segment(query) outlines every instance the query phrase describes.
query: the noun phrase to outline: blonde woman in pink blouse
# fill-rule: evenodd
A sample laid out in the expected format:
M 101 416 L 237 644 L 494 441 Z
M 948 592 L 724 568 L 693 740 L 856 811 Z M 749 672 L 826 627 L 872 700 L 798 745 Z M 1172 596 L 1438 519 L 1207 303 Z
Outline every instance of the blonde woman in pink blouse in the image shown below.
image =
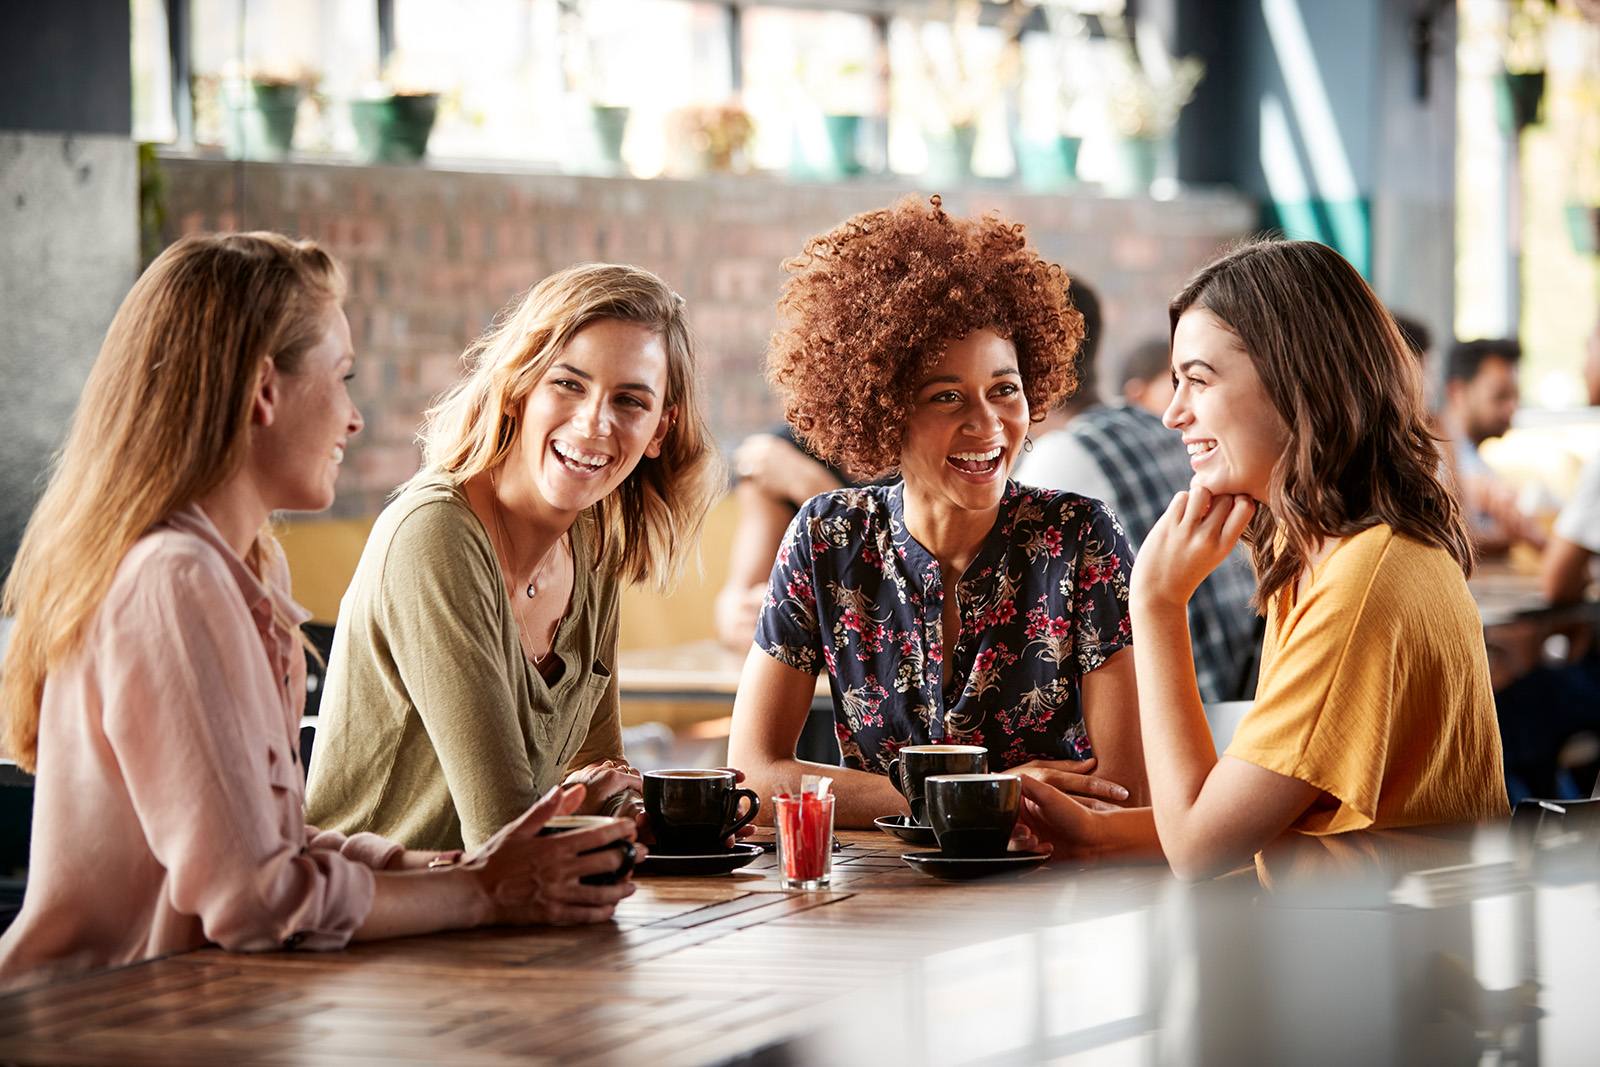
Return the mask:
M 605 920 L 633 885 L 581 885 L 580 877 L 618 869 L 619 852 L 579 853 L 636 833 L 629 820 L 542 838 L 537 833 L 551 816 L 576 810 L 584 787 L 553 790 L 473 854 L 410 852 L 376 835 L 324 833 L 306 824 L 297 737 L 304 692 L 304 662 L 296 631 L 306 614 L 289 599 L 286 566 L 265 525 L 276 510 L 316 511 L 329 507 L 347 439 L 363 427 L 347 391 L 353 360 L 339 267 L 315 244 L 258 234 L 189 236 L 168 249 L 141 277 L 119 311 L 87 382 L 65 451 L 24 537 L 4 592 L 3 613 L 16 616 L 0 686 L 6 751 L 37 776 L 31 862 L 24 908 L 0 942 L 0 985 L 22 985 L 216 942 L 226 949 L 337 948 L 351 941 L 482 925 Z

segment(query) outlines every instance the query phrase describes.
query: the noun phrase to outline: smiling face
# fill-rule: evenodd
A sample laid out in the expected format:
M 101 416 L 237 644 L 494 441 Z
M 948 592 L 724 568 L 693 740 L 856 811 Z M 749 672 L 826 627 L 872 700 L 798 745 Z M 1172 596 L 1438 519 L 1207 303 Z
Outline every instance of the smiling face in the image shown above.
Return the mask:
M 989 330 L 981 329 L 948 344 L 941 360 L 926 373 L 913 394 L 913 407 L 906 426 L 900 459 L 908 494 L 916 493 L 928 502 L 977 512 L 998 507 L 1009 472 L 1019 454 L 1030 422 L 1014 344 Z
M 1213 494 L 1246 494 L 1265 504 L 1273 471 L 1292 440 L 1288 427 L 1271 402 L 1252 361 L 1236 334 L 1217 315 L 1197 305 L 1184 312 L 1173 335 L 1172 359 L 1177 391 L 1163 416 L 1164 424 L 1182 433 L 1194 473 L 1191 486 L 1208 488 Z
M 300 367 L 295 373 L 272 372 L 274 399 L 271 423 L 258 430 L 256 452 L 264 500 L 272 510 L 320 511 L 333 504 L 335 484 L 348 438 L 361 431 L 364 421 L 348 395 L 348 383 L 353 377 L 354 356 L 347 318 L 337 304 L 329 302 L 323 310 L 323 330 L 320 340 L 304 353 Z
M 505 463 L 505 480 L 525 480 L 542 503 L 560 512 L 575 513 L 593 505 L 622 484 L 644 456 L 658 456 L 672 416 L 664 407 L 668 359 L 663 338 L 646 327 L 613 319 L 599 319 L 577 331 L 523 400 L 518 432 Z

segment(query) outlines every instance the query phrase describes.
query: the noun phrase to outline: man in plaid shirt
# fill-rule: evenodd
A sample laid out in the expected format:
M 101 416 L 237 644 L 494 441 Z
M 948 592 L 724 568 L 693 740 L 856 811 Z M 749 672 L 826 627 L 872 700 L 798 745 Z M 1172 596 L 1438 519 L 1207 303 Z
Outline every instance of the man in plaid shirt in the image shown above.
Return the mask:
M 1080 384 L 1076 393 L 1044 424 L 1046 430 L 1013 472 L 1017 481 L 1046 488 L 1071 491 L 1106 501 L 1116 514 L 1135 552 L 1178 491 L 1188 489 L 1192 471 L 1180 434 L 1162 425 L 1160 414 L 1172 394 L 1166 342 L 1150 341 L 1133 350 L 1122 374 L 1124 403 L 1110 405 L 1099 402 L 1094 357 L 1100 334 L 1099 303 L 1086 285 L 1074 278 L 1071 287 L 1074 303 L 1084 317 L 1085 336 L 1078 364 Z M 1256 613 L 1248 606 L 1256 584 L 1244 548 L 1240 546 L 1204 580 L 1188 604 L 1188 616 L 1199 691 L 1206 702 L 1250 697 L 1247 674 L 1259 656 L 1260 638 Z

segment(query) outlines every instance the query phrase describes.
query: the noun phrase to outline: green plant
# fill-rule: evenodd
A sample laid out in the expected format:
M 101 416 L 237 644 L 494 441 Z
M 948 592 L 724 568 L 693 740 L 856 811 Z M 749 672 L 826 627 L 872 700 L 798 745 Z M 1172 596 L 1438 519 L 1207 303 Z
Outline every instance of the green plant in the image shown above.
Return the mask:
M 157 257 L 164 247 L 163 230 L 167 214 L 167 198 L 170 187 L 170 180 L 156 153 L 156 146 L 151 143 L 139 143 L 137 151 L 139 182 L 139 215 L 141 266 L 147 266 Z

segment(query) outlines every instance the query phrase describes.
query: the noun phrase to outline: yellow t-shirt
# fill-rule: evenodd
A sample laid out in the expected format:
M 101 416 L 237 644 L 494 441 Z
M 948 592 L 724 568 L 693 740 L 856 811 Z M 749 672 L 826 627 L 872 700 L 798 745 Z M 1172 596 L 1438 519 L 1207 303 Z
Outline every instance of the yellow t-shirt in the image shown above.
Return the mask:
M 1337 800 L 1335 807 L 1313 807 L 1291 829 L 1313 834 L 1480 821 L 1509 814 L 1500 740 L 1480 618 L 1459 566 L 1442 548 L 1430 547 L 1380 524 L 1347 539 L 1315 567 L 1303 595 L 1286 588 L 1270 604 L 1255 706 L 1241 722 L 1225 754 L 1316 786 Z

